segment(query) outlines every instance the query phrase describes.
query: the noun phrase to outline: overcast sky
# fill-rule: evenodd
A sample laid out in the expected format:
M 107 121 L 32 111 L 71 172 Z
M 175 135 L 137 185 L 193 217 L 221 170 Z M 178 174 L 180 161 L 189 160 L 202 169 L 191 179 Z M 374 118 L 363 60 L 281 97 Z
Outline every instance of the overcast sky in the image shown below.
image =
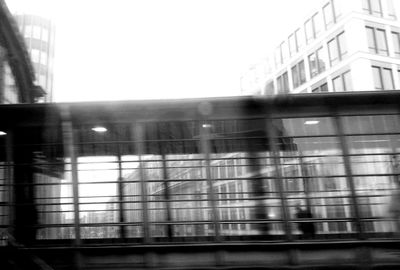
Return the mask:
M 265 58 L 282 38 L 286 37 L 310 12 L 320 5 L 323 0 L 113 0 L 6 0 L 12 11 L 34 13 L 52 17 L 56 24 L 55 74 L 54 101 L 120 100 L 125 99 L 175 98 L 236 95 L 240 93 L 240 78 L 247 68 Z

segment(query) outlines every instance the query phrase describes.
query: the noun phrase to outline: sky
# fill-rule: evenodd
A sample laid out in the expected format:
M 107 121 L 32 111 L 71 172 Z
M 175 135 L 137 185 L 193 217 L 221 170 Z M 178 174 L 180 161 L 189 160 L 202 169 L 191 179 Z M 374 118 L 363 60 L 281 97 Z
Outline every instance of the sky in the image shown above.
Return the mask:
M 225 96 L 240 95 L 240 78 L 248 68 L 266 58 L 280 42 L 314 10 L 320 6 L 324 0 L 113 0 L 5 0 L 11 11 L 37 14 L 52 18 L 56 25 L 54 81 L 54 102 L 83 101 L 181 98 Z

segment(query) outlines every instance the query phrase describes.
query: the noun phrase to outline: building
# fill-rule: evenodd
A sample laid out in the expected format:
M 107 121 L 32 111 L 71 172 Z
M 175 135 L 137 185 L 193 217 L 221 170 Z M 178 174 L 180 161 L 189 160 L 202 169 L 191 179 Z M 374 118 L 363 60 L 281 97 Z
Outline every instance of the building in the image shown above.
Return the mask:
M 0 0 L 0 104 L 19 103 L 30 103 L 44 95 L 41 89 L 34 84 L 34 73 L 32 64 L 30 61 L 29 56 L 22 37 L 19 33 L 16 25 L 4 1 Z
M 279 43 L 270 58 L 272 72 L 264 77 L 264 87 L 262 94 L 270 95 L 277 94 L 350 91 L 387 90 L 400 89 L 400 2 L 392 0 L 356 0 L 352 1 L 338 0 L 328 0 L 303 20 L 301 24 L 293 27 L 293 31 L 283 40 Z
M 55 25 L 51 20 L 36 15 L 18 14 L 14 16 L 19 28 L 19 29 L 23 36 L 34 67 L 36 78 L 35 83 L 43 88 L 46 95 L 37 101 L 51 102 L 53 99 L 53 77 L 54 55 L 55 33 Z

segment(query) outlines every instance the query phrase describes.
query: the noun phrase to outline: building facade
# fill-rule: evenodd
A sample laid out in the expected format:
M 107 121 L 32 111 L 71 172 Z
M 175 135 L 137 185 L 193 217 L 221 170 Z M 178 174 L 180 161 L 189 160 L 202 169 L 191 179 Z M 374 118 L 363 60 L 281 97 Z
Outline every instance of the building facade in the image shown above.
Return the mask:
M 53 99 L 53 77 L 54 55 L 55 33 L 55 25 L 51 20 L 36 15 L 18 14 L 14 16 L 19 28 L 19 29 L 23 36 L 35 70 L 35 83 L 43 88 L 46 95 L 37 101 L 51 102 Z
M 0 1 L 0 104 L 19 103 L 30 103 L 43 95 L 42 91 L 34 83 L 34 73 L 32 64 L 30 61 L 28 53 L 22 37 L 19 33 L 16 25 L 4 1 Z
M 393 0 L 357 0 L 353 1 L 335 0 L 329 0 L 313 12 L 281 42 L 270 56 L 271 71 L 264 79 L 261 94 L 272 95 L 276 94 L 326 92 L 357 91 L 386 90 L 400 89 L 400 2 Z

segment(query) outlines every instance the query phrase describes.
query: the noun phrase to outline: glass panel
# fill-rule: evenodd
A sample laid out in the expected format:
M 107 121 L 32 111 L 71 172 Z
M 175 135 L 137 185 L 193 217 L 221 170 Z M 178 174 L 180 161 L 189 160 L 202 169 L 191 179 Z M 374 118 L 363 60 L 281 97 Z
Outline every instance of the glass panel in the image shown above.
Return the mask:
M 293 34 L 289 36 L 289 45 L 290 55 L 293 56 L 297 51 L 297 47 L 295 38 L 294 34 Z
M 328 46 L 329 54 L 330 64 L 332 65 L 336 64 L 339 60 L 338 49 L 336 41 L 336 39 L 332 39 L 332 40 L 328 42 Z
M 333 82 L 333 90 L 337 92 L 344 91 L 344 89 L 341 76 L 337 76 L 339 77 L 334 78 L 332 82 Z
M 372 8 L 372 14 L 376 16 L 382 16 L 382 11 L 381 0 L 370 0 L 371 10 Z
M 370 5 L 370 0 L 362 0 L 362 7 L 365 13 L 371 14 L 372 13 Z
M 381 69 L 378 67 L 374 67 L 373 65 L 372 69 L 374 82 L 374 88 L 377 90 L 382 90 L 383 88 L 383 86 L 381 76 Z
M 387 43 L 385 30 L 379 29 L 377 29 L 376 34 L 377 43 L 378 49 L 378 53 L 384 55 L 388 55 L 388 52 Z
M 375 34 L 374 29 L 370 27 L 366 27 L 368 43 L 369 52 L 373 53 L 377 53 L 377 49 L 375 41 Z
M 393 80 L 392 71 L 391 69 L 383 68 L 382 71 L 382 78 L 385 91 L 386 90 L 393 90 L 394 88 L 394 84 Z
M 326 62 L 326 57 L 325 50 L 322 48 L 321 48 L 317 50 L 317 59 L 318 69 L 318 73 L 325 71 L 326 67 L 325 60 Z
M 298 72 L 297 65 L 296 65 L 291 68 L 292 74 L 293 86 L 294 88 L 298 87 L 300 83 L 299 82 L 299 74 Z
M 322 17 L 321 13 L 317 13 L 312 17 L 315 34 L 315 36 L 318 36 L 322 30 L 323 26 Z
M 324 19 L 326 29 L 327 28 L 334 24 L 333 16 L 333 13 L 332 8 L 330 2 L 323 7 Z
M 295 31 L 295 34 L 298 48 L 297 51 L 299 51 L 302 47 L 303 49 L 303 47 L 305 43 L 304 38 L 305 38 L 303 32 L 302 33 L 301 29 L 299 29 Z
M 396 57 L 400 57 L 400 37 L 399 33 L 395 32 L 392 32 L 392 36 L 394 47 L 394 53 Z
M 388 16 L 393 19 L 396 19 L 396 12 L 395 8 L 393 4 L 393 0 L 387 0 L 387 6 L 388 12 Z
M 321 85 L 320 90 L 322 92 L 328 92 L 328 86 L 326 82 L 325 84 Z
M 351 73 L 352 72 L 348 71 L 342 74 L 343 78 L 344 88 L 345 91 L 351 91 L 352 89 L 352 84 Z
M 300 84 L 302 84 L 306 82 L 306 77 L 305 72 L 304 61 L 301 61 L 298 65 L 299 72 L 299 76 Z
M 311 77 L 313 77 L 318 74 L 317 64 L 317 60 L 316 55 L 314 52 L 313 54 L 309 55 L 308 60 L 309 58 L 310 73 Z
M 306 43 L 308 44 L 314 37 L 313 27 L 311 19 L 309 20 L 307 20 L 305 24 Z
M 337 40 L 340 53 L 340 61 L 347 53 L 347 48 L 344 32 L 342 33 L 337 36 Z

